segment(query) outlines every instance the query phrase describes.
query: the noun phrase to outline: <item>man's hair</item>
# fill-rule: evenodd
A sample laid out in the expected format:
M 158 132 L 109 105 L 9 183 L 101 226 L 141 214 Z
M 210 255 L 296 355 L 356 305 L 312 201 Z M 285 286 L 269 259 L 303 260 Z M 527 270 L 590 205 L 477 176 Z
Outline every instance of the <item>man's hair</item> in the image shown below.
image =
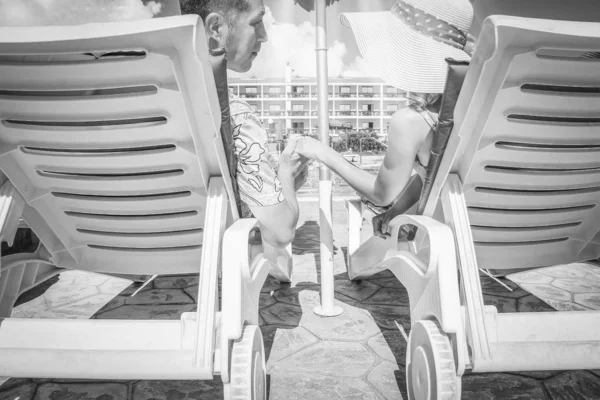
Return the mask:
M 198 14 L 204 23 L 206 18 L 210 13 L 215 12 L 219 13 L 226 17 L 229 24 L 234 26 L 236 18 L 239 13 L 247 10 L 250 6 L 247 0 L 180 0 L 180 5 L 182 14 Z

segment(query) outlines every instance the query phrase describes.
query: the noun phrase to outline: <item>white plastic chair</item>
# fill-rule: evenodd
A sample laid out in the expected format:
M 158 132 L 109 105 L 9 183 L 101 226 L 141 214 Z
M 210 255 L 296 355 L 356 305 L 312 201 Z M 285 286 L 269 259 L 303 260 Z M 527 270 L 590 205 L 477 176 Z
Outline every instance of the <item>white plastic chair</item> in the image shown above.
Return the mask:
M 256 219 L 238 219 L 220 132 L 220 110 L 202 24 L 198 17 L 189 15 L 143 21 L 63 27 L 0 28 L 0 168 L 2 175 L 0 218 L 2 240 L 11 241 L 21 217 L 43 243 L 36 253 L 3 257 L 0 279 L 0 312 L 7 318 L 18 295 L 64 268 L 119 274 L 200 274 L 197 312 L 184 313 L 179 320 L 45 320 L 8 318 L 0 320 L 0 376 L 111 379 L 210 379 L 219 374 L 225 386 L 225 398 L 266 399 L 266 381 L 263 342 L 258 323 L 259 292 L 272 266 L 260 248 L 249 246 L 249 236 L 258 228 Z M 218 277 L 222 274 L 223 307 L 218 311 Z
M 350 277 L 356 279 L 389 268 L 409 292 L 412 327 L 407 350 L 407 379 L 409 399 L 460 399 L 461 377 L 466 369 L 478 372 L 600 368 L 600 312 L 498 313 L 494 306 L 484 306 L 479 277 L 479 268 L 522 269 L 597 259 L 600 255 L 600 89 L 599 81 L 600 59 L 588 58 L 586 54 L 600 51 L 600 24 L 492 16 L 484 22 L 480 37 L 455 109 L 455 124 L 422 216 L 401 215 L 391 222 L 394 238 L 404 224 L 417 225 L 425 240 L 410 251 L 396 241 L 371 238 L 362 248 L 356 235 L 349 239 Z M 350 213 L 351 232 L 357 232 L 361 209 L 351 202 Z

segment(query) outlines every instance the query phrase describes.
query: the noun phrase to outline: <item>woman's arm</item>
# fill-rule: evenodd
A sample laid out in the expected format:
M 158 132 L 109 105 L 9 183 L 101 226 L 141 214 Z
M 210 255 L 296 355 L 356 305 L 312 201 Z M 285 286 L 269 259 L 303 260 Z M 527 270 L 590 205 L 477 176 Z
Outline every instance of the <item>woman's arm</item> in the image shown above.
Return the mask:
M 312 158 L 324 163 L 344 180 L 363 197 L 375 204 L 385 206 L 390 204 L 398 197 L 409 181 L 417 152 L 428 133 L 429 127 L 418 113 L 410 108 L 403 108 L 394 114 L 390 122 L 388 133 L 388 148 L 382 164 L 376 177 L 346 161 L 339 153 L 315 140 L 308 138 L 299 139 L 295 150 L 306 157 Z

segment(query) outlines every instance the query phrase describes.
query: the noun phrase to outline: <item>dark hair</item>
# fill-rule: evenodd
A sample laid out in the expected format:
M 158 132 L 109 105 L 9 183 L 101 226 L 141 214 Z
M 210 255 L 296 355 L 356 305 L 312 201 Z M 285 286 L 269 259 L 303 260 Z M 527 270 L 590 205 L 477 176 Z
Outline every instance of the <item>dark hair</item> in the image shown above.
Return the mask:
M 246 11 L 249 7 L 248 0 L 180 0 L 180 5 L 182 14 L 198 14 L 204 23 L 206 18 L 211 12 L 217 12 L 226 17 L 229 23 L 233 25 L 238 14 L 240 12 Z

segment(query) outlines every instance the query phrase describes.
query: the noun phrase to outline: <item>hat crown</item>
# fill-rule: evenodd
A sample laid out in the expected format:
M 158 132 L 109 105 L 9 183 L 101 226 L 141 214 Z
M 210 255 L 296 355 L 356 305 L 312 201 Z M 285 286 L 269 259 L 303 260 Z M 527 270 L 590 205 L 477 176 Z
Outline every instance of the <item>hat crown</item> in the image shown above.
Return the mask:
M 408 4 L 412 6 L 436 17 L 466 32 L 469 31 L 472 23 L 473 13 L 473 9 L 471 3 L 467 0 L 397 0 L 396 5 Z

